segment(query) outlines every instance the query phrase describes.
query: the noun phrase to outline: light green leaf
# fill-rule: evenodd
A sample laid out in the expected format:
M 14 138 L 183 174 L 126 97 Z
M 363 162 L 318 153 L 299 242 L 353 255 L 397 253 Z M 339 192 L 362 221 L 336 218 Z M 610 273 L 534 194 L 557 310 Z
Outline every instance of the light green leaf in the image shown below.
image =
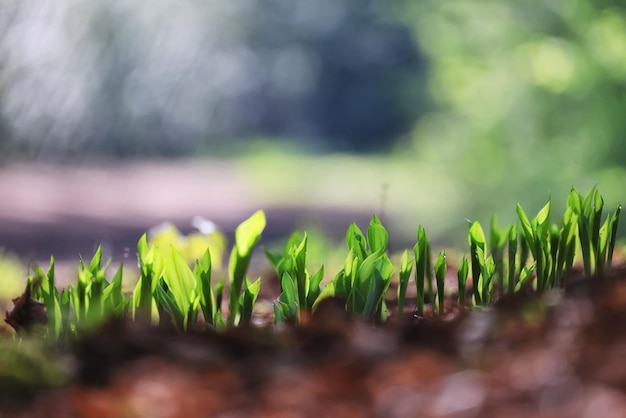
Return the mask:
M 196 294 L 196 278 L 183 257 L 173 246 L 170 246 L 169 252 L 163 276 L 163 279 L 167 285 L 170 293 L 171 293 L 180 311 L 186 316 L 191 306 L 192 301 Z
M 215 296 L 211 284 L 211 272 L 212 264 L 210 250 L 211 249 L 207 248 L 202 258 L 196 261 L 193 273 L 196 279 L 196 291 L 199 297 L 199 304 L 203 314 L 206 324 L 214 326 L 214 317 L 218 308 L 216 305 Z
M 372 252 L 381 251 L 386 251 L 388 243 L 388 235 L 387 231 L 376 216 L 374 215 L 369 225 L 367 233 L 369 246 Z
M 324 266 L 321 266 L 317 273 L 310 277 L 309 282 L 309 287 L 307 293 L 307 308 L 310 312 L 314 303 L 321 293 L 320 284 L 323 279 L 324 275 Z
M 248 256 L 252 249 L 259 240 L 266 225 L 266 220 L 264 212 L 265 211 L 259 210 L 237 227 L 235 233 L 235 241 L 237 252 L 242 258 Z
M 246 278 L 246 285 L 244 291 L 243 296 L 240 301 L 241 305 L 241 324 L 249 324 L 252 318 L 253 308 L 258 296 L 260 291 L 261 279 L 259 278 L 253 282 L 251 282 Z
M 550 211 L 551 207 L 551 200 L 549 199 L 547 203 L 540 210 L 536 216 L 534 220 L 534 223 L 538 225 L 543 227 L 549 220 Z
M 186 330 L 185 318 L 187 315 L 187 309 L 181 309 L 181 306 L 176 302 L 175 297 L 171 292 L 165 290 L 162 284 L 158 284 L 156 288 L 155 297 L 158 303 L 170 316 L 176 328 L 180 331 Z

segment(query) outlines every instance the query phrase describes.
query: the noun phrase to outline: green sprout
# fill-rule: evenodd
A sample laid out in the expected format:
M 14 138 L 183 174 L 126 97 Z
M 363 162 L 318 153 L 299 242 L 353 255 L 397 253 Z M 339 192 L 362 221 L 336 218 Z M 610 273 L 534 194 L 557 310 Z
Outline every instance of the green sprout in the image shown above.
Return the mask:
M 434 265 L 435 274 L 437 285 L 437 299 L 438 315 L 442 317 L 444 310 L 444 297 L 445 277 L 447 272 L 446 257 L 445 251 L 441 251 L 438 256 Z
M 516 257 L 518 245 L 518 231 L 517 224 L 513 224 L 509 229 L 508 234 L 508 272 L 507 285 L 508 293 L 513 293 L 515 288 L 516 268 Z M 524 262 L 525 260 L 521 261 Z
M 421 317 L 424 313 L 425 293 L 424 287 L 425 281 L 428 282 L 429 297 L 432 302 L 433 300 L 432 277 L 431 269 L 432 267 L 431 260 L 430 243 L 423 227 L 420 225 L 418 228 L 416 244 L 413 249 L 415 257 L 415 262 L 416 266 L 415 273 L 415 278 L 417 293 L 417 299 L 416 314 Z
M 469 267 L 468 264 L 467 259 L 464 254 L 461 261 L 457 271 L 458 287 L 458 305 L 461 307 L 465 305 L 466 284 L 467 280 Z
M 314 275 L 310 275 L 306 267 L 306 259 L 308 239 L 307 233 L 301 238 L 299 233 L 294 233 L 287 242 L 283 254 L 276 254 L 265 249 L 266 255 L 274 267 L 280 279 L 282 293 L 274 303 L 274 309 L 280 313 L 274 316 L 277 322 L 287 321 L 292 322 L 298 322 L 301 310 L 311 314 L 314 304 L 321 292 L 320 284 L 324 275 L 323 265 Z M 294 297 L 290 294 L 293 288 Z
M 490 224 L 490 233 L 489 248 L 495 264 L 495 273 L 498 283 L 500 292 L 504 293 L 505 287 L 505 279 L 504 248 L 508 240 L 508 232 L 506 228 L 499 228 L 497 224 L 497 220 L 495 215 L 493 215 Z
M 234 326 L 239 315 L 240 306 L 239 301 L 242 293 L 244 282 L 254 246 L 257 244 L 266 225 L 266 219 L 263 211 L 257 211 L 249 218 L 237 227 L 235 233 L 235 244 L 232 250 L 229 263 L 229 276 L 230 282 L 229 301 L 228 305 L 229 309 L 227 324 L 230 326 Z M 246 289 L 253 293 L 255 289 L 249 289 L 253 285 L 246 281 Z
M 537 291 L 542 291 L 546 289 L 550 282 L 551 271 L 553 264 L 550 249 L 549 228 L 550 224 L 549 219 L 551 203 L 550 199 L 545 206 L 540 210 L 534 219 L 530 221 L 521 206 L 517 203 L 516 210 L 521 224 L 522 236 L 528 247 L 535 261 L 535 269 L 537 277 L 536 282 L 536 287 Z
M 474 305 L 483 305 L 482 295 L 481 276 L 482 269 L 481 268 L 484 262 L 479 255 L 479 250 L 483 253 L 483 257 L 486 250 L 486 244 L 484 232 L 479 222 L 477 221 L 470 223 L 468 239 L 470 247 L 470 254 L 472 277 L 472 286 Z
M 399 282 L 397 291 L 398 305 L 397 311 L 398 313 L 398 321 L 402 323 L 404 315 L 404 310 L 406 294 L 411 273 L 412 269 L 412 260 L 409 259 L 409 253 L 407 249 L 403 253 L 401 260 L 401 264 L 399 274 Z
M 363 317 L 368 320 L 385 320 L 387 316 L 387 309 L 384 296 L 389 287 L 393 271 L 393 266 L 386 252 L 388 240 L 388 233 L 377 217 L 374 215 L 369 225 L 366 238 L 356 224 L 351 224 L 346 233 L 346 240 L 349 250 L 343 268 L 323 290 L 313 305 L 313 310 L 321 300 L 327 297 L 333 296 L 345 298 L 347 311 L 352 314 Z
M 247 274 L 253 251 L 266 225 L 264 211 L 258 211 L 237 227 L 228 270 L 228 313 L 225 317 L 222 311 L 225 284 L 221 281 L 212 286 L 212 273 L 219 265 L 209 245 L 191 265 L 179 248 L 171 244 L 164 246 L 148 241 L 145 233 L 137 242 L 139 276 L 131 294 L 125 294 L 122 286 L 123 264 L 108 280 L 107 269 L 109 262 L 103 262 L 102 248 L 98 247 L 88 264 L 81 258 L 76 282 L 63 289 L 57 289 L 55 278 L 55 258 L 51 257 L 47 273 L 37 265 L 27 287 L 29 295 L 45 306 L 48 324 L 43 329 L 49 338 L 66 341 L 109 317 L 150 320 L 155 325 L 168 318 L 177 330 L 184 331 L 196 324 L 201 313 L 206 329 L 217 331 L 236 326 L 249 326 L 252 322 L 254 308 L 260 292 L 261 278 L 251 281 Z M 478 220 L 470 223 L 468 234 L 469 256 L 463 255 L 457 270 L 459 307 L 466 307 L 466 283 L 471 270 L 473 306 L 482 308 L 492 303 L 495 296 L 533 288 L 538 292 L 561 287 L 571 274 L 579 246 L 586 275 L 601 277 L 611 267 L 616 242 L 620 205 L 602 221 L 604 201 L 595 188 L 583 197 L 574 187 L 568 196 L 566 209 L 560 223 L 552 223 L 550 198 L 531 221 L 520 204 L 516 205 L 518 221 L 507 227 L 498 227 L 495 217 L 491 217 L 489 243 Z M 282 253 L 264 252 L 278 274 L 281 291 L 273 306 L 275 323 L 299 324 L 302 313 L 312 314 L 322 299 L 332 296 L 344 299 L 346 312 L 370 322 L 381 322 L 389 318 L 385 298 L 395 270 L 388 253 L 389 234 L 377 217 L 373 215 L 365 235 L 354 222 L 348 226 L 345 238 L 348 251 L 342 268 L 323 289 L 324 266 L 311 275 L 307 268 L 308 233 L 294 233 L 289 237 Z M 417 295 L 414 313 L 423 317 L 426 299 L 433 306 L 433 315 L 444 315 L 445 281 L 447 272 L 446 251 L 441 251 L 432 266 L 430 241 L 420 224 L 413 250 L 414 259 L 409 258 L 410 250 L 403 250 L 398 271 L 397 316 L 400 323 L 405 319 L 406 295 L 413 268 Z

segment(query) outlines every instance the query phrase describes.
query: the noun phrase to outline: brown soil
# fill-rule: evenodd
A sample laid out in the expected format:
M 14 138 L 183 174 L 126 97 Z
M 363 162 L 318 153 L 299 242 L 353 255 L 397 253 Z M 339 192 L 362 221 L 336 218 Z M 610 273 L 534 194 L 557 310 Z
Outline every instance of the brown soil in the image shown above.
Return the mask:
M 255 327 L 217 334 L 197 330 L 181 335 L 166 327 L 155 328 L 134 323 L 110 323 L 79 342 L 72 357 L 75 373 L 66 386 L 38 394 L 28 403 L 4 409 L 0 416 L 93 417 L 504 417 L 626 417 L 626 267 L 618 267 L 606 279 L 577 278 L 563 290 L 549 292 L 540 297 L 528 292 L 498 300 L 489 311 L 458 311 L 451 302 L 444 318 L 409 319 L 404 326 L 398 326 L 395 318 L 386 325 L 372 326 L 346 317 L 341 301 L 329 299 L 303 327 L 278 329 Z

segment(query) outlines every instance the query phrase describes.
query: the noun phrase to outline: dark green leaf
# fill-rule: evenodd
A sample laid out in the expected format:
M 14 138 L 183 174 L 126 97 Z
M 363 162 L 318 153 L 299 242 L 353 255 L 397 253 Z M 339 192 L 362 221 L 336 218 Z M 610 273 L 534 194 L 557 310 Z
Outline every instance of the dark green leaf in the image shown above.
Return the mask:
M 447 271 L 446 258 L 445 251 L 441 251 L 438 256 L 435 262 L 434 266 L 435 274 L 437 285 L 437 292 L 438 310 L 440 315 L 443 314 L 443 308 L 445 279 Z
M 457 272 L 458 285 L 459 299 L 459 303 L 462 307 L 465 303 L 465 299 L 466 283 L 468 275 L 469 266 L 465 255 L 463 255 L 460 265 Z
M 398 320 L 402 321 L 403 317 L 404 307 L 407 289 L 412 269 L 412 261 L 409 260 L 409 255 L 408 250 L 405 250 L 402 256 L 401 261 L 401 265 L 399 275 L 399 283 L 397 291 L 398 305 Z

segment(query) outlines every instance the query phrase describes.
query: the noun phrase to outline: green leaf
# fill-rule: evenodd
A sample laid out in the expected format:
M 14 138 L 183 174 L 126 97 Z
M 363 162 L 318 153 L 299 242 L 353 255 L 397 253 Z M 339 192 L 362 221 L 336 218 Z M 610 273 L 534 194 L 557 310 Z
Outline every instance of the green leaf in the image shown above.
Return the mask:
M 284 322 L 285 322 L 285 315 L 283 314 L 281 302 L 277 301 L 274 301 L 273 304 L 274 320 L 276 324 L 280 324 Z
M 262 233 L 266 225 L 266 220 L 264 212 L 265 211 L 259 210 L 252 215 L 237 227 L 235 233 L 235 243 L 237 251 L 240 257 L 245 257 L 249 255 L 252 249 L 260 239 Z
M 386 251 L 388 243 L 388 235 L 387 231 L 376 216 L 374 215 L 369 225 L 367 233 L 369 246 L 372 252 L 382 251 Z
M 199 305 L 202 311 L 206 325 L 215 326 L 214 318 L 218 307 L 216 304 L 215 297 L 211 284 L 211 275 L 212 263 L 210 249 L 207 248 L 201 259 L 197 260 L 193 271 L 196 281 L 196 291 L 200 298 L 199 301 Z
M 518 291 L 527 286 L 533 278 L 532 273 L 535 269 L 535 265 L 534 264 L 529 267 L 528 266 L 524 266 L 520 274 L 520 277 L 518 283 L 516 284 L 515 291 Z
M 296 294 L 296 290 L 293 277 L 289 273 L 285 272 L 280 280 L 283 291 L 278 299 L 281 304 L 285 318 L 286 319 L 295 321 L 298 317 L 298 312 L 300 308 Z
M 459 299 L 459 305 L 464 306 L 465 302 L 466 283 L 468 275 L 468 263 L 464 254 L 457 272 L 458 285 Z
M 435 262 L 434 266 L 437 285 L 437 291 L 438 311 L 441 316 L 443 314 L 443 310 L 445 280 L 446 275 L 447 271 L 446 258 L 445 251 L 441 251 L 438 256 Z
M 366 301 L 367 295 L 371 286 L 371 281 L 373 280 L 376 263 L 382 255 L 382 250 L 379 250 L 366 257 L 358 267 L 357 276 L 356 274 L 357 280 L 353 287 L 349 296 L 349 309 L 351 309 L 352 313 L 359 314 L 363 311 Z
M 170 316 L 177 330 L 182 331 L 186 330 L 185 317 L 187 316 L 187 312 L 180 307 L 176 301 L 174 295 L 169 290 L 165 290 L 163 279 L 161 279 L 161 283 L 157 285 L 155 295 L 157 302 Z
M 147 243 L 147 237 L 145 233 L 140 237 L 138 242 L 137 249 L 137 253 L 140 266 L 148 265 L 152 263 L 152 260 L 150 248 Z
M 551 199 L 549 199 L 547 203 L 540 210 L 533 221 L 536 224 L 543 227 L 544 226 L 548 223 L 550 214 L 551 204 Z
M 239 299 L 241 295 L 243 284 L 250 260 L 252 248 L 259 240 L 266 225 L 265 213 L 261 210 L 256 212 L 249 218 L 238 226 L 235 232 L 235 245 L 232 250 L 229 262 L 229 273 L 230 283 L 228 324 L 232 326 L 239 313 Z
M 122 318 L 124 311 L 125 298 L 122 287 L 123 271 L 123 264 L 120 264 L 120 266 L 115 274 L 111 283 L 103 289 L 103 301 L 109 308 L 114 310 L 115 314 Z
M 617 236 L 618 223 L 621 210 L 621 205 L 618 204 L 616 210 L 611 218 L 610 225 L 610 238 L 608 246 L 607 262 L 607 266 L 610 268 L 612 264 L 612 259 Z
M 324 266 L 321 266 L 317 273 L 310 277 L 309 282 L 309 288 L 307 294 L 307 304 L 306 306 L 309 311 L 312 311 L 313 304 L 317 299 L 321 293 L 320 284 L 323 279 L 324 275 Z
M 228 325 L 234 325 L 235 318 L 238 314 L 238 303 L 242 290 L 244 280 L 250 260 L 250 254 L 242 258 L 238 253 L 236 247 L 233 247 L 229 261 L 230 290 L 229 293 L 229 306 Z
M 480 250 L 484 253 L 486 244 L 483 229 L 478 221 L 475 221 L 470 224 L 468 238 L 470 245 L 470 256 L 472 276 L 472 285 L 474 301 L 479 305 L 482 304 L 481 297 L 481 290 L 479 284 L 481 277 L 481 261 L 478 257 L 478 251 Z
M 71 306 L 72 302 L 71 301 L 72 297 L 69 288 L 61 289 L 61 294 L 59 300 L 60 321 L 61 329 L 57 336 L 62 335 L 68 336 L 71 328 L 70 319 Z M 57 328 L 55 324 L 54 329 L 54 333 L 56 333 Z
M 94 276 L 96 276 L 101 267 L 102 257 L 102 247 L 100 244 L 91 260 L 89 269 Z
M 402 321 L 403 317 L 404 307 L 408 285 L 412 269 L 412 261 L 409 260 L 409 254 L 408 250 L 405 250 L 402 256 L 401 260 L 401 264 L 399 274 L 399 283 L 397 291 L 398 305 L 398 321 Z
M 283 303 L 287 305 L 290 313 L 290 318 L 295 319 L 300 306 L 297 299 L 295 285 L 294 280 L 288 272 L 285 272 L 281 279 L 281 286 L 283 290 L 279 300 Z
M 215 320 L 215 329 L 218 331 L 222 331 L 226 329 L 227 325 L 223 318 L 221 311 L 222 310 L 218 310 L 216 313 Z
M 286 243 L 284 247 L 284 254 L 288 254 L 290 249 L 294 247 L 299 246 L 302 242 L 306 234 L 306 232 L 303 234 L 298 231 L 294 231 L 290 236 L 286 242 Z
M 596 257 L 596 261 L 595 265 L 597 270 L 598 256 L 597 252 L 599 248 L 599 239 L 601 219 L 604 202 L 603 198 L 600 196 L 599 192 L 595 191 L 594 196 L 593 210 L 591 232 L 591 247 Z
M 484 251 L 486 246 L 486 241 L 484 233 L 482 228 L 479 222 L 475 221 L 470 225 L 469 232 L 469 236 L 470 242 L 474 242 L 480 248 Z
M 58 292 L 57 291 L 55 281 L 55 260 L 53 256 L 51 256 L 48 270 L 42 281 L 41 285 L 41 289 L 47 297 L 52 297 L 56 298 Z
M 490 232 L 490 239 L 489 246 L 496 268 L 496 274 L 499 284 L 501 290 L 504 291 L 504 246 L 507 241 L 507 236 L 504 232 L 504 230 L 498 227 L 495 214 L 491 219 Z
M 196 280 L 193 273 L 185 260 L 179 252 L 172 246 L 170 246 L 169 252 L 163 276 L 163 278 L 180 311 L 185 317 L 189 314 L 192 302 L 196 295 Z
M 221 308 L 222 304 L 224 287 L 224 283 L 220 281 L 220 282 L 217 283 L 215 288 L 216 302 L 217 311 L 221 312 Z
M 581 214 L 582 212 L 582 199 L 583 199 L 580 193 L 574 188 L 572 188 L 569 195 L 568 194 L 567 204 L 570 209 L 576 214 Z
M 305 233 L 301 242 L 296 246 L 294 246 L 290 252 L 293 262 L 293 272 L 296 281 L 299 305 L 304 308 L 307 304 L 307 281 L 308 275 L 306 269 L 306 258 L 308 235 Z
M 383 278 L 381 272 L 376 269 L 372 272 L 372 277 L 369 281 L 369 287 L 366 296 L 361 315 L 368 320 L 372 320 L 375 315 L 384 295 L 385 288 L 388 286 L 388 281 Z
M 531 222 L 524 211 L 519 202 L 516 206 L 516 211 L 521 224 L 522 232 L 522 237 L 523 237 L 528 249 L 532 252 L 533 257 L 537 257 L 535 245 L 535 232 Z
M 491 256 L 485 258 L 485 255 L 481 248 L 478 248 L 477 251 L 481 269 L 481 277 L 479 282 L 480 302 L 482 305 L 486 305 L 490 303 L 492 299 L 493 278 L 495 271 L 495 264 Z
M 366 242 L 365 237 L 362 232 L 359 228 L 355 223 L 351 223 L 348 228 L 346 234 L 346 242 L 348 247 L 351 251 L 359 260 L 363 260 L 367 255 L 366 246 Z
M 343 270 L 336 275 L 336 276 L 329 284 L 325 286 L 318 297 L 313 304 L 312 312 L 314 312 L 318 304 L 323 300 L 329 297 L 347 298 L 346 283 L 347 279 Z
M 510 227 L 508 235 L 508 293 L 513 293 L 514 292 L 516 268 L 516 260 L 518 239 L 517 224 L 515 224 Z
M 365 297 L 365 303 L 362 314 L 366 319 L 371 320 L 381 311 L 385 293 L 389 287 L 393 273 L 393 265 L 387 255 L 382 253 L 381 257 L 376 260 L 374 270 L 371 278 L 369 281 L 369 288 Z
M 251 321 L 253 310 L 254 305 L 257 299 L 258 295 L 260 291 L 261 279 L 259 278 L 253 282 L 251 282 L 246 278 L 246 285 L 244 291 L 243 296 L 240 302 L 241 304 L 241 324 L 249 324 Z
M 426 270 L 428 269 L 429 259 L 428 248 L 429 246 L 427 237 L 421 225 L 418 228 L 417 241 L 413 249 L 415 258 L 415 278 L 417 297 L 416 313 L 421 316 L 423 315 L 424 304 L 425 300 L 424 285 L 427 274 Z

